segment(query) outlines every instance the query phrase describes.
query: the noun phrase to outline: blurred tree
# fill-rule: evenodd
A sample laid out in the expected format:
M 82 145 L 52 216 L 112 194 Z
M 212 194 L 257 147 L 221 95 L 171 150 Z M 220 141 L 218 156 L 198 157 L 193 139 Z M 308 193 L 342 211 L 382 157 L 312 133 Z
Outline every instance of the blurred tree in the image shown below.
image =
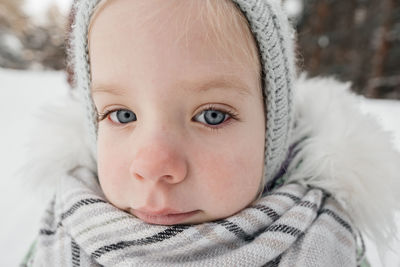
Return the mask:
M 33 23 L 32 18 L 27 17 L 21 8 L 24 0 L 0 0 L 0 67 L 19 69 L 54 69 L 59 70 L 65 68 L 65 49 L 64 45 L 66 20 L 65 15 L 61 14 L 56 4 L 51 5 L 46 14 L 47 22 L 43 25 L 37 25 Z
M 21 8 L 23 0 L 0 0 L 0 66 L 6 67 L 17 68 L 25 63 L 21 55 L 21 51 L 22 45 L 20 40 L 28 24 L 28 20 Z
M 47 23 L 39 26 L 34 26 L 24 35 L 23 42 L 25 48 L 32 53 L 33 57 L 31 61 L 39 65 L 43 68 L 60 70 L 65 68 L 65 59 L 66 55 L 65 50 L 65 33 L 66 17 L 60 11 L 57 5 L 53 3 L 46 12 Z
M 0 0 L 0 28 L 10 28 L 13 32 L 17 33 L 21 33 L 25 28 L 27 24 L 27 19 L 26 15 L 22 11 L 21 7 L 24 1 L 25 0 Z
M 343 80 L 349 80 L 353 82 L 353 89 L 357 92 L 374 98 L 395 98 L 400 99 L 400 0 L 353 0 L 345 1 L 323 0 L 304 0 L 304 11 L 297 21 L 299 45 L 304 68 L 311 76 L 320 75 L 334 75 Z

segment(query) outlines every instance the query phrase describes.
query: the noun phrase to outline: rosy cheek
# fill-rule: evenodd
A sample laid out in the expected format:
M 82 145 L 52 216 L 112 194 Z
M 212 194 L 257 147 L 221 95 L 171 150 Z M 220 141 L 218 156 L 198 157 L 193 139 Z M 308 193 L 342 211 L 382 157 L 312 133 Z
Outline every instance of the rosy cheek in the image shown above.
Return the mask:
M 201 172 L 199 176 L 201 187 L 203 190 L 202 194 L 204 199 L 208 199 L 211 205 L 215 206 L 216 209 L 219 205 L 225 206 L 225 202 L 228 201 L 227 196 L 235 191 L 235 180 L 238 174 L 234 164 L 231 163 L 235 162 L 235 158 L 232 154 L 228 155 L 221 153 L 214 153 L 212 154 L 207 153 L 207 156 L 201 157 L 196 161 Z
M 248 148 L 230 146 L 225 151 L 220 149 L 221 152 L 211 151 L 205 156 L 197 158 L 198 167 L 201 171 L 199 178 L 200 188 L 203 190 L 198 190 L 199 193 L 208 213 L 214 216 L 219 217 L 229 216 L 245 207 L 254 199 L 261 181 L 261 171 L 260 164 L 261 158 L 254 156 L 255 152 Z
M 112 146 L 104 142 L 99 144 L 98 151 L 98 168 L 100 185 L 102 189 L 108 200 L 116 206 L 123 208 L 126 204 L 124 198 L 124 188 L 127 188 L 126 183 L 128 178 L 126 172 L 127 167 L 123 168 L 125 163 L 123 160 L 124 155 L 118 153 L 118 149 L 114 146 Z M 103 140 L 99 138 L 99 143 Z

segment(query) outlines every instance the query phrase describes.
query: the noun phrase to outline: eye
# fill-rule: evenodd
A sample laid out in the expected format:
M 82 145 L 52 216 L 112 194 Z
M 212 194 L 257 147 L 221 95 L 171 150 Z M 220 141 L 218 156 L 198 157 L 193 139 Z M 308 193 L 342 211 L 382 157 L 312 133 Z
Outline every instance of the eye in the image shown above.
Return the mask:
M 218 110 L 211 108 L 207 108 L 209 109 L 204 110 L 194 117 L 196 119 L 201 121 L 202 119 L 204 123 L 211 125 L 218 125 L 222 123 L 228 119 L 230 117 L 231 117 L 229 113 Z
M 109 114 L 110 119 L 115 123 L 124 124 L 137 120 L 135 113 L 132 112 L 132 111 L 124 109 L 119 110 L 111 111 Z

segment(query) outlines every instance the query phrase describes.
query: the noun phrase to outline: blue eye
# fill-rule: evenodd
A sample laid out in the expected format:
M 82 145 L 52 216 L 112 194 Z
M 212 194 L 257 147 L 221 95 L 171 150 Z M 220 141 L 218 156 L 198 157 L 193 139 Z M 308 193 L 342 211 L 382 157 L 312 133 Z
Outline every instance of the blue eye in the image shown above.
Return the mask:
M 137 120 L 135 113 L 129 110 L 121 109 L 122 110 L 118 110 L 110 112 L 110 118 L 113 122 L 117 123 L 124 124 Z
M 230 119 L 239 120 L 238 114 L 232 110 L 220 110 L 212 106 L 209 106 L 197 114 L 194 118 L 196 120 L 202 122 L 203 125 L 216 126 L 221 124 Z M 110 120 L 116 124 L 127 124 L 134 121 L 138 121 L 135 113 L 127 109 L 116 109 L 118 110 L 113 110 L 98 114 L 98 122 L 100 122 L 104 119 L 108 117 Z M 207 127 L 209 128 L 216 129 L 220 127 Z
M 201 118 L 202 119 L 204 118 L 205 123 L 212 125 L 216 125 L 220 124 L 226 120 L 228 117 L 229 119 L 229 114 L 228 114 L 224 112 L 212 109 L 203 110 L 203 111 L 194 117 L 197 119 Z

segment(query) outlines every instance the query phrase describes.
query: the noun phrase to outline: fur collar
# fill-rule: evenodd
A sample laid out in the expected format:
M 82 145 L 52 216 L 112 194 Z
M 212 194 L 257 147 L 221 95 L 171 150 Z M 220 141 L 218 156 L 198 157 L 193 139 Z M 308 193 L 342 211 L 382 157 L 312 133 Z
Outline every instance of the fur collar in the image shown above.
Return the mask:
M 377 244 L 386 245 L 387 241 L 396 236 L 396 228 L 394 220 L 394 209 L 399 210 L 400 202 L 400 155 L 393 150 L 394 145 L 390 141 L 391 136 L 380 127 L 372 118 L 362 114 L 359 110 L 359 99 L 349 91 L 350 83 L 341 83 L 331 78 L 320 78 L 308 79 L 303 75 L 298 80 L 295 91 L 295 114 L 297 126 L 292 135 L 294 141 L 305 135 L 310 137 L 307 141 L 303 142 L 301 152 L 296 155 L 295 161 L 304 160 L 299 168 L 290 176 L 291 180 L 323 188 L 333 194 L 351 215 L 355 224 Z M 59 177 L 75 166 L 84 165 L 96 171 L 95 157 L 90 153 L 90 141 L 87 137 L 84 116 L 85 112 L 73 91 L 67 101 L 62 100 L 63 105 L 45 107 L 39 115 L 40 120 L 36 125 L 36 135 L 32 136 L 29 145 L 32 161 L 25 164 L 21 175 L 32 177 L 29 182 L 37 188 L 44 199 L 50 196 L 57 180 L 55 177 Z
M 356 226 L 372 240 L 376 243 L 378 249 L 382 253 L 389 248 L 390 243 L 397 237 L 397 227 L 395 221 L 395 211 L 400 209 L 400 155 L 394 147 L 391 134 L 384 131 L 375 119 L 368 115 L 362 114 L 360 110 L 361 97 L 357 96 L 350 91 L 350 83 L 341 83 L 331 78 L 321 78 L 307 79 L 303 74 L 299 79 L 297 84 L 295 102 L 295 114 L 298 125 L 292 136 L 294 141 L 305 135 L 310 137 L 302 144 L 301 151 L 296 155 L 294 165 L 302 159 L 302 163 L 290 177 L 291 181 L 296 181 L 325 189 L 333 195 L 350 214 Z

